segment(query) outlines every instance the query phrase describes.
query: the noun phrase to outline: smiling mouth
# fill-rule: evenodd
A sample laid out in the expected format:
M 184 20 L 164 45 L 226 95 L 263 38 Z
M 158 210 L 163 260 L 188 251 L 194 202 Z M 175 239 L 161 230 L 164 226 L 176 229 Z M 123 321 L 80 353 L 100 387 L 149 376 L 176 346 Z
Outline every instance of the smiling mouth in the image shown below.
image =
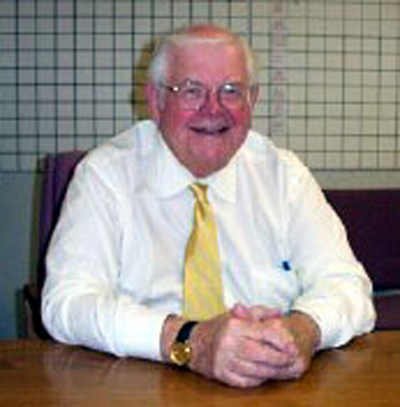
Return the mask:
M 221 135 L 227 132 L 230 128 L 231 127 L 227 125 L 223 125 L 223 126 L 210 127 L 206 126 L 191 126 L 190 129 L 195 132 L 199 134 L 204 135 L 216 136 Z

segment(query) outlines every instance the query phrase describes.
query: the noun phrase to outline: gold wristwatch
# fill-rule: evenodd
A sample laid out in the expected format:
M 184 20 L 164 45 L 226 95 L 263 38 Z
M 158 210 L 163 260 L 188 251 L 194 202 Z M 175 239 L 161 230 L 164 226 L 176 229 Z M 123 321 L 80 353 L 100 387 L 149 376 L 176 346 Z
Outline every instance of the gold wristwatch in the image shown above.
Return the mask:
M 189 341 L 190 335 L 193 329 L 198 322 L 196 321 L 187 321 L 181 327 L 171 348 L 169 356 L 171 362 L 176 365 L 180 367 L 186 367 L 189 363 L 191 359 L 192 355 L 192 349 Z

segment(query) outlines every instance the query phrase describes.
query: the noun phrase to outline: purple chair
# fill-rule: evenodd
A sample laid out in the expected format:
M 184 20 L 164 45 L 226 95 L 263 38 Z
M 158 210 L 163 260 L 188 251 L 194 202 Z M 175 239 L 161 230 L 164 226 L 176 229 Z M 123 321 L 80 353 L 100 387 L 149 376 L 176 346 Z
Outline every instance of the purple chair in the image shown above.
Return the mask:
M 328 199 L 339 215 L 346 226 L 350 243 L 358 259 L 363 263 L 373 282 L 375 293 L 374 299 L 378 317 L 376 328 L 380 330 L 400 329 L 400 189 L 369 189 L 367 190 L 335 190 L 325 191 Z
M 345 224 L 348 232 L 350 242 L 357 256 L 364 265 L 373 281 L 376 293 L 375 302 L 378 314 L 377 329 L 400 329 L 400 198 L 400 190 L 329 190 L 325 191 L 327 197 Z M 46 273 L 44 260 L 51 234 L 58 218 L 61 205 L 67 186 L 71 178 L 76 165 L 86 152 L 80 151 L 71 151 L 47 156 L 45 160 L 41 197 L 39 235 L 39 258 L 36 284 L 25 287 L 25 295 L 33 324 L 33 330 L 39 338 L 48 336 L 41 323 L 40 312 L 40 293 Z
M 70 151 L 46 156 L 44 162 L 44 169 L 40 197 L 38 249 L 38 263 L 36 283 L 28 285 L 24 287 L 24 296 L 27 304 L 28 322 L 28 336 L 37 336 L 43 338 L 49 337 L 42 324 L 40 314 L 40 296 L 46 274 L 45 265 L 45 257 L 52 232 L 58 219 L 62 202 L 69 182 L 73 174 L 75 167 L 85 153 L 84 151 Z

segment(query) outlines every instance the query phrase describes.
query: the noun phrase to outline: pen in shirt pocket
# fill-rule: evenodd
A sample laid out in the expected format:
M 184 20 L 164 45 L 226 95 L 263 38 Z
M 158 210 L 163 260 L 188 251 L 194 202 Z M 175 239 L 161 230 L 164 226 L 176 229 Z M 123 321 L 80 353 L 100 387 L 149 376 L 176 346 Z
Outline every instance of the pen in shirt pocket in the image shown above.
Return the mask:
M 291 271 L 292 269 L 290 261 L 286 259 L 287 260 L 283 260 L 281 264 L 282 269 L 287 272 Z

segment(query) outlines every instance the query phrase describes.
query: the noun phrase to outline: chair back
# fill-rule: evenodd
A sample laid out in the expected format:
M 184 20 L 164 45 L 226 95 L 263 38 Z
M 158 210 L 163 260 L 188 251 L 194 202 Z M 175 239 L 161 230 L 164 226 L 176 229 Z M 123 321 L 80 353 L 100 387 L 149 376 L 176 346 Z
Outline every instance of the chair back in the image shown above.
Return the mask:
M 374 284 L 374 289 L 378 291 L 383 290 L 400 289 L 400 252 L 399 248 L 400 234 L 400 189 L 380 189 L 354 190 L 335 190 L 325 191 L 328 199 L 341 218 L 346 227 L 350 243 L 357 257 L 364 265 Z
M 341 190 L 324 191 L 328 199 L 343 221 L 346 227 L 350 243 L 357 257 L 364 265 L 373 283 L 375 293 L 374 300 L 378 317 L 376 326 L 377 330 L 400 329 L 400 252 L 399 248 L 400 236 L 400 189 Z
M 39 217 L 39 257 L 37 275 L 37 285 L 40 293 L 46 275 L 45 264 L 45 258 L 51 235 L 59 217 L 61 205 L 68 185 L 72 177 L 75 167 L 84 155 L 86 151 L 80 151 L 70 151 L 49 155 L 45 157 L 41 191 Z

